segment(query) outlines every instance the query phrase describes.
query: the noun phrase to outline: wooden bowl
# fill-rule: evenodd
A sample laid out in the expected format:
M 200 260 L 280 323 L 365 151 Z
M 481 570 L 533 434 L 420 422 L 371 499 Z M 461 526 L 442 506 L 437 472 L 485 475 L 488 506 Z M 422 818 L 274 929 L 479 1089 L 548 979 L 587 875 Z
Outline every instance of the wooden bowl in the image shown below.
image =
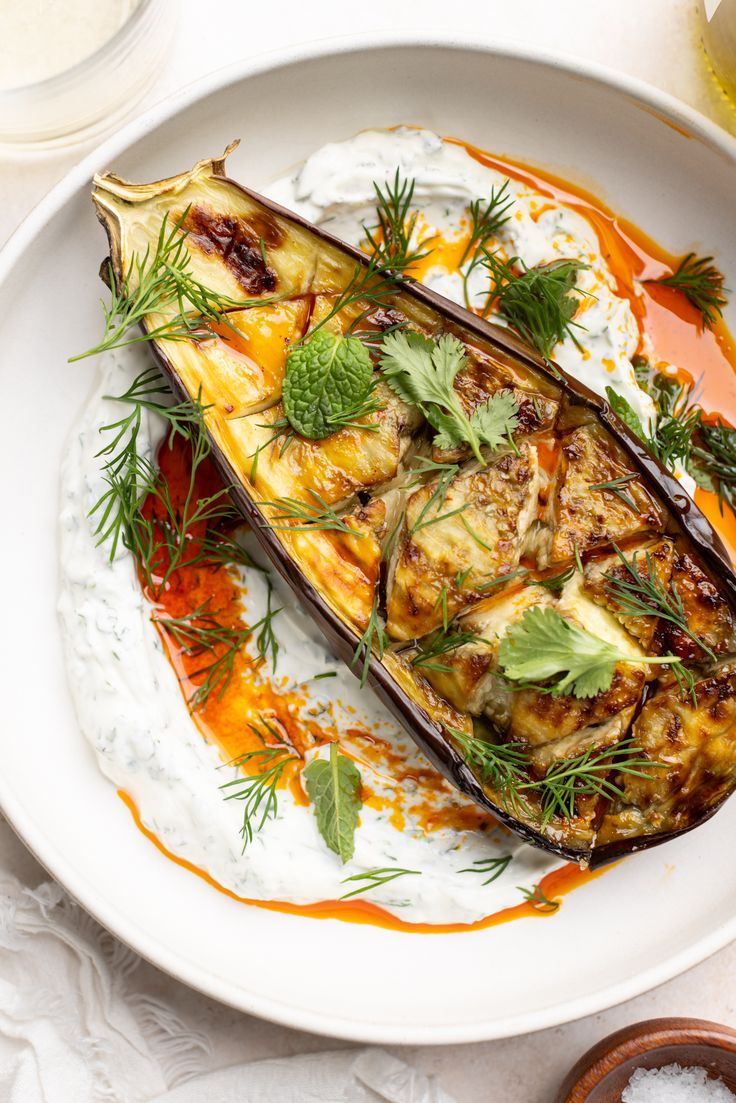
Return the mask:
M 595 1045 L 579 1060 L 567 1076 L 556 1097 L 555 1103 L 620 1103 L 621 1095 L 635 1069 L 640 1068 L 651 1069 L 677 1063 L 684 1067 L 698 1066 L 706 1069 L 713 1078 L 721 1078 L 729 1089 L 736 1092 L 736 1030 L 714 1022 L 685 1018 L 662 1018 L 644 1021 L 619 1030 Z

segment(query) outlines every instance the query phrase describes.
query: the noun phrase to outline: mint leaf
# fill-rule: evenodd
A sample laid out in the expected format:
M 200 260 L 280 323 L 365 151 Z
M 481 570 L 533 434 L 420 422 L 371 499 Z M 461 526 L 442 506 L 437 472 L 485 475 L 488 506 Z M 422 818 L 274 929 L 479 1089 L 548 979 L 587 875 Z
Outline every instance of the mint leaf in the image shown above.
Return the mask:
M 358 417 L 372 388 L 373 380 L 373 368 L 369 352 L 358 338 L 346 337 L 321 329 L 301 344 L 292 349 L 287 357 L 283 387 L 283 402 L 285 415 L 292 427 L 301 435 L 310 439 L 322 439 L 336 433 L 348 419 Z
M 337 743 L 333 742 L 330 746 L 329 759 L 315 759 L 303 771 L 307 794 L 314 807 L 318 828 L 326 844 L 344 863 L 352 857 L 354 850 L 354 835 L 362 802 L 359 795 L 361 780 L 360 772 L 351 759 L 339 753 Z
M 610 386 L 606 386 L 606 397 L 615 414 L 643 441 L 648 443 L 649 439 L 644 429 L 643 425 L 639 416 L 625 397 L 616 393 Z

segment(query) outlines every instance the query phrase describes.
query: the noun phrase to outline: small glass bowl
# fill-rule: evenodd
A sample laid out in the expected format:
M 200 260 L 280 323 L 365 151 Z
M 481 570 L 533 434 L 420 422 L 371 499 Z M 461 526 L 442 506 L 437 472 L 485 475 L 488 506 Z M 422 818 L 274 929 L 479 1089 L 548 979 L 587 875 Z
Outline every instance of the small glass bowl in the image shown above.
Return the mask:
M 93 53 L 68 69 L 36 83 L 0 91 L 0 144 L 16 149 L 45 149 L 88 139 L 103 130 L 111 128 L 127 114 L 154 82 L 170 45 L 174 29 L 177 5 L 174 0 L 142 0 L 112 37 Z

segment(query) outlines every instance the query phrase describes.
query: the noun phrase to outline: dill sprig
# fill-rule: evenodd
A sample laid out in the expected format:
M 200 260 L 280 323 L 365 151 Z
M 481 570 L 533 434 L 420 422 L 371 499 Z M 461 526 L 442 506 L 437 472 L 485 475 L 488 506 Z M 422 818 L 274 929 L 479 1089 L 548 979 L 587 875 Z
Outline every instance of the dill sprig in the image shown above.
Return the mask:
M 292 348 L 296 348 L 309 342 L 317 332 L 321 332 L 328 323 L 340 313 L 362 302 L 367 304 L 351 321 L 346 330 L 345 337 L 355 337 L 371 345 L 375 340 L 375 333 L 360 328 L 376 308 L 385 306 L 400 292 L 402 284 L 409 281 L 402 276 L 395 261 L 390 269 L 386 269 L 382 255 L 375 254 L 364 264 L 357 264 L 348 282 L 342 291 L 337 294 L 330 309 Z
M 591 747 L 574 757 L 555 763 L 542 779 L 520 785 L 520 791 L 532 790 L 539 795 L 541 804 L 541 817 L 540 824 L 543 830 L 556 817 L 569 820 L 575 817 L 576 801 L 581 798 L 595 796 L 614 798 L 624 798 L 624 792 L 611 778 L 612 773 L 645 779 L 651 775 L 645 771 L 653 768 L 667 768 L 666 764 L 649 760 L 641 749 L 628 743 L 623 743 L 597 751 Z
M 236 658 L 248 640 L 255 636 L 258 654 L 262 661 L 271 660 L 272 668 L 276 669 L 278 646 L 273 630 L 272 621 L 280 609 L 273 609 L 271 600 L 272 588 L 270 580 L 266 579 L 268 589 L 266 614 L 252 625 L 228 626 L 219 619 L 221 612 L 212 610 L 208 600 L 191 612 L 178 617 L 153 615 L 152 620 L 170 635 L 185 655 L 195 658 L 210 655 L 211 660 L 187 676 L 193 681 L 202 677 L 188 703 L 191 710 L 205 706 L 214 692 L 220 700 L 233 678 Z
M 501 228 L 509 219 L 508 213 L 513 206 L 515 200 L 509 194 L 510 182 L 508 178 L 498 189 L 492 187 L 490 197 L 487 202 L 481 199 L 476 199 L 469 204 L 468 209 L 470 224 L 469 238 L 459 263 L 460 268 L 470 259 L 471 264 L 491 237 L 496 236 Z
M 560 907 L 562 903 L 558 900 L 550 900 L 544 893 L 540 885 L 534 885 L 529 889 L 522 886 L 517 886 L 525 900 L 529 904 L 542 914 L 554 914 Z
M 374 228 L 363 226 L 369 248 L 384 272 L 404 275 L 406 270 L 429 255 L 429 250 L 425 248 L 433 239 L 427 238 L 412 245 L 419 213 L 411 210 L 415 187 L 415 179 L 403 178 L 398 167 L 392 182 L 387 181 L 383 187 L 373 181 L 376 198 L 376 211 L 378 222 Z
M 514 855 L 504 855 L 506 856 L 492 857 L 474 860 L 473 866 L 457 871 L 463 873 L 471 873 L 484 875 L 489 874 L 486 880 L 482 881 L 482 886 L 486 886 L 501 877 L 512 861 Z
M 419 475 L 436 474 L 438 478 L 430 496 L 425 503 L 412 526 L 410 532 L 412 536 L 428 523 L 433 523 L 442 518 L 441 513 L 452 481 L 459 474 L 459 465 L 450 463 L 438 463 L 426 457 L 418 457 L 416 462 L 419 465 L 416 469 Z M 427 515 L 436 508 L 435 518 L 427 520 Z
M 235 515 L 225 487 L 204 497 L 196 496 L 197 472 L 210 453 L 204 434 L 194 433 L 192 437 L 191 471 L 189 483 L 183 501 L 175 502 L 168 482 L 147 457 L 133 456 L 122 474 L 108 476 L 108 503 L 116 502 L 122 543 L 134 557 L 145 582 L 154 596 L 160 595 L 176 570 L 211 561 L 208 545 L 201 546 L 194 534 L 233 519 Z
M 266 601 L 266 611 L 263 617 L 251 626 L 251 633 L 255 635 L 257 653 L 263 662 L 269 661 L 272 672 L 276 672 L 279 649 L 279 643 L 273 628 L 273 622 L 276 615 L 282 611 L 282 607 L 273 608 L 273 600 L 274 588 L 270 578 L 267 574 L 265 579 L 267 588 Z
M 441 612 L 443 630 L 447 631 L 450 623 L 448 603 L 448 590 L 446 584 L 442 584 L 439 594 L 433 605 L 433 612 L 440 610 Z
M 136 378 L 124 394 L 109 398 L 131 406 L 129 412 L 116 421 L 101 427 L 100 432 L 112 437 L 96 455 L 104 460 L 102 472 L 107 487 L 90 511 L 99 545 L 109 541 L 111 560 L 121 544 L 133 555 L 145 582 L 155 596 L 162 591 L 175 571 L 187 565 L 222 563 L 229 550 L 233 561 L 249 566 L 247 554 L 233 541 L 223 536 L 222 546 L 215 550 L 219 527 L 241 520 L 230 502 L 225 486 L 205 497 L 196 494 L 199 470 L 209 457 L 210 447 L 204 427 L 205 408 L 199 399 L 168 405 L 162 399 L 169 392 L 156 372 L 149 369 Z M 189 480 L 182 500 L 174 502 L 169 484 L 147 455 L 140 453 L 140 436 L 144 411 L 163 417 L 169 429 L 165 446 L 172 447 L 177 436 L 191 448 Z
M 541 778 L 533 778 L 529 772 L 530 762 L 522 744 L 494 744 L 453 728 L 448 728 L 470 767 L 483 783 L 488 784 L 499 794 L 509 811 L 516 815 L 522 814 L 534 822 L 543 830 L 557 817 L 568 820 L 575 817 L 577 799 L 594 796 L 620 798 L 625 794 L 610 775 L 647 777 L 646 769 L 665 768 L 665 764 L 646 758 L 643 751 L 627 742 L 599 750 L 589 748 L 578 755 L 558 762 Z
M 275 430 L 272 436 L 254 449 L 255 450 L 246 457 L 252 460 L 248 477 L 251 483 L 255 484 L 258 468 L 260 453 L 282 438 L 282 443 L 279 453 L 279 458 L 283 457 L 287 449 L 296 436 L 287 418 L 283 417 L 270 424 L 264 423 L 259 424 L 258 428 L 271 429 Z
M 366 882 L 360 886 L 345 893 L 338 899 L 346 900 L 369 891 L 374 890 L 403 876 L 410 875 L 420 875 L 422 871 L 393 867 L 385 867 L 370 870 L 347 877 L 341 883 L 345 885 L 357 882 Z
M 226 626 L 217 619 L 218 613 L 210 610 L 208 601 L 194 610 L 179 617 L 153 616 L 151 620 L 172 637 L 183 653 L 190 657 L 211 656 L 210 661 L 190 674 L 190 681 L 203 678 L 188 701 L 189 708 L 193 710 L 205 706 L 212 694 L 217 691 L 218 700 L 222 697 L 233 677 L 235 660 L 253 630 L 245 626 L 238 628 Z
M 725 502 L 732 510 L 736 510 L 736 429 L 719 422 L 712 424 L 701 422 L 696 445 L 692 451 L 694 474 L 705 472 L 718 495 L 721 513 Z
M 482 637 L 471 631 L 464 630 L 458 627 L 456 621 L 452 620 L 433 636 L 429 642 L 422 644 L 420 653 L 411 659 L 411 666 L 438 672 L 452 673 L 452 667 L 435 660 L 465 645 L 473 643 L 490 643 Z
M 317 530 L 338 531 L 361 538 L 366 534 L 347 524 L 319 494 L 311 488 L 307 488 L 307 492 L 314 499 L 315 505 L 289 497 L 280 497 L 272 501 L 263 501 L 255 503 L 260 507 L 267 506 L 278 511 L 270 520 L 264 522 L 264 526 L 277 531 L 281 530 L 295 532 L 313 531 Z M 290 521 L 301 522 L 297 524 L 279 524 L 273 522 L 288 522 Z
M 655 565 L 649 552 L 644 552 L 644 572 L 639 568 L 640 554 L 636 552 L 630 560 L 615 543 L 614 549 L 627 574 L 623 578 L 609 572 L 604 574 L 606 592 L 617 604 L 621 612 L 627 617 L 655 616 L 668 621 L 688 637 L 711 658 L 715 660 L 715 654 L 689 627 L 683 603 L 674 582 L 666 589 L 660 580 Z M 647 656 L 646 662 L 653 662 L 652 658 Z
M 484 263 L 486 246 L 508 220 L 508 212 L 515 202 L 508 192 L 511 182 L 507 179 L 498 190 L 492 188 L 490 198 L 487 202 L 477 199 L 470 203 L 468 209 L 470 224 L 469 238 L 462 255 L 459 266 L 462 270 L 463 290 L 465 304 L 468 309 L 472 308 L 470 300 L 469 281 L 476 269 Z
M 727 303 L 723 274 L 713 265 L 711 256 L 699 258 L 691 251 L 680 262 L 676 270 L 669 276 L 653 281 L 679 290 L 698 311 L 701 315 L 703 325 L 711 329 Z
M 495 310 L 548 361 L 555 346 L 567 336 L 576 341 L 574 330 L 585 328 L 572 320 L 583 293 L 575 286 L 578 272 L 590 266 L 576 259 L 563 260 L 528 268 L 520 258 L 515 256 L 504 262 L 496 253 L 484 251 L 484 261 L 491 278 L 489 305 L 495 304 Z
M 528 777 L 527 773 L 529 761 L 523 745 L 517 743 L 499 744 L 491 743 L 465 731 L 446 725 L 447 730 L 458 745 L 468 765 L 482 781 L 500 792 L 514 810 L 529 814 L 529 810 L 520 795 L 520 786 Z
M 695 438 L 701 427 L 702 409 L 690 403 L 690 389 L 683 384 L 660 373 L 653 383 L 651 392 L 658 409 L 656 428 L 653 437 L 647 442 L 654 453 L 666 467 L 673 469 L 678 461 L 688 468 Z
M 630 483 L 638 478 L 637 472 L 630 472 L 607 481 L 596 484 L 591 484 L 588 489 L 598 491 L 606 491 L 614 495 L 633 511 L 639 513 L 639 509 L 634 501 L 626 489 Z
M 525 581 L 527 585 L 537 585 L 554 592 L 562 590 L 566 584 L 570 581 L 576 571 L 576 566 L 571 566 L 558 573 L 544 578 L 529 578 Z
M 235 800 L 243 802 L 243 821 L 241 832 L 244 850 L 253 840 L 255 833 L 263 828 L 268 819 L 275 818 L 278 810 L 277 789 L 287 766 L 292 762 L 298 761 L 298 757 L 282 738 L 276 729 L 263 719 L 262 724 L 270 736 L 276 741 L 275 745 L 266 744 L 262 733 L 256 725 L 248 724 L 264 743 L 263 748 L 247 752 L 229 764 L 239 769 L 252 768 L 257 771 L 245 777 L 241 776 L 221 785 L 220 789 L 225 792 L 225 800 Z
M 186 244 L 188 231 L 182 229 L 191 207 L 187 206 L 182 214 L 170 225 L 168 212 L 162 220 L 157 240 L 152 252 L 149 244 L 143 254 L 133 253 L 127 270 L 120 281 L 116 280 L 111 263 L 107 269 L 111 298 L 109 306 L 102 302 L 105 324 L 103 338 L 98 344 L 82 353 L 69 358 L 69 363 L 112 349 L 148 341 L 179 340 L 202 340 L 215 336 L 214 326 L 220 324 L 233 329 L 227 319 L 227 312 L 246 309 L 275 301 L 274 298 L 238 300 L 214 290 L 195 278 L 190 268 L 191 260 Z M 163 312 L 172 307 L 177 307 L 171 319 L 143 333 L 129 338 L 129 331 L 151 314 Z
M 350 664 L 351 668 L 358 666 L 360 671 L 360 685 L 363 689 L 367 683 L 372 655 L 376 653 L 379 659 L 383 658 L 384 653 L 389 643 L 379 612 L 379 597 L 376 593 L 366 629 L 359 641 Z
M 499 575 L 482 584 L 478 588 L 479 592 L 484 592 L 493 589 L 497 586 L 529 575 L 529 569 L 525 567 L 519 567 L 504 574 Z M 532 584 L 532 580 L 528 580 L 528 584 Z
M 91 509 L 89 514 L 96 517 L 95 534 L 100 544 L 110 541 L 110 557 L 112 561 L 125 532 L 126 519 L 146 493 L 150 478 L 148 463 L 139 464 L 139 439 L 145 411 L 158 415 L 167 422 L 170 444 L 177 435 L 187 440 L 191 439 L 192 421 L 199 419 L 200 413 L 190 401 L 174 404 L 165 400 L 171 398 L 171 393 L 157 368 L 153 367 L 145 370 L 135 378 L 126 391 L 120 395 L 104 395 L 105 399 L 127 405 L 131 408 L 117 420 L 101 426 L 100 434 L 110 434 L 110 438 L 95 456 L 104 459 L 102 468 L 108 488 Z

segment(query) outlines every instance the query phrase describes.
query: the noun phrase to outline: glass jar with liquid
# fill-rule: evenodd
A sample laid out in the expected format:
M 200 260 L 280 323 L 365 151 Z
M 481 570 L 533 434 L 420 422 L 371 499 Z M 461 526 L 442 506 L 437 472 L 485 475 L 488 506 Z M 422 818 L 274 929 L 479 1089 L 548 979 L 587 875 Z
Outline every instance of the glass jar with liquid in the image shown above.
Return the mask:
M 700 0 L 702 40 L 713 75 L 723 90 L 736 105 L 736 0 Z
M 169 49 L 176 11 L 176 0 L 0 0 L 0 145 L 31 148 L 44 148 L 87 138 L 115 124 L 126 115 L 154 81 Z

